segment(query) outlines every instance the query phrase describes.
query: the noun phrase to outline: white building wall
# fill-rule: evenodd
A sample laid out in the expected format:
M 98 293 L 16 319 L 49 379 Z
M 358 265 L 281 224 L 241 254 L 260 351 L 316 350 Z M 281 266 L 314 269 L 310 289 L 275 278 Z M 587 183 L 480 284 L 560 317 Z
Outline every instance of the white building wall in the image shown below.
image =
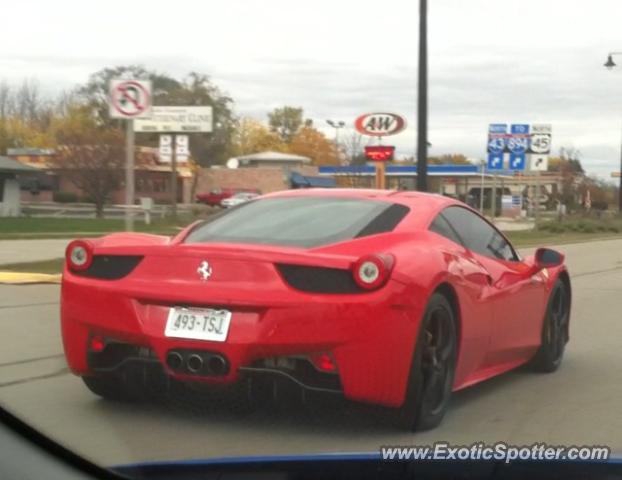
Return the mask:
M 18 181 L 15 179 L 4 179 L 3 197 L 0 202 L 0 217 L 19 216 L 21 212 L 20 207 L 20 190 Z

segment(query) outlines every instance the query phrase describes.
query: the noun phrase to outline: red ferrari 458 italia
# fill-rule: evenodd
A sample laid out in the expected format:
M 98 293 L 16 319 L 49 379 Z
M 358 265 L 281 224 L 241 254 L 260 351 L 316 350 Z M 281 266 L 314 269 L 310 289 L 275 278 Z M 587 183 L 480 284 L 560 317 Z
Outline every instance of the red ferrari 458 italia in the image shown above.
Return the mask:
M 467 205 L 443 196 L 404 191 L 337 189 L 308 189 L 269 194 L 192 225 L 174 237 L 121 232 L 96 239 L 75 240 L 68 245 L 62 284 L 62 332 L 67 363 L 92 391 L 105 398 L 129 399 L 145 386 L 170 384 L 239 385 L 257 378 L 281 378 L 307 390 L 339 392 L 348 399 L 394 407 L 409 429 L 429 429 L 442 421 L 451 393 L 529 362 L 536 371 L 551 372 L 559 367 L 568 338 L 572 286 L 561 253 L 541 247 L 533 256 L 523 258 L 494 226 Z

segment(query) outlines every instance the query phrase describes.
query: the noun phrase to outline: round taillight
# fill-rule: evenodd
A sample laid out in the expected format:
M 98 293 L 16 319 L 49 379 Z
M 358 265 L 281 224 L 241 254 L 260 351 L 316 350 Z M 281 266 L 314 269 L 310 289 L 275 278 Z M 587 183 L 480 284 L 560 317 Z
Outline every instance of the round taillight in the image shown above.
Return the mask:
M 69 244 L 66 250 L 66 259 L 70 269 L 78 271 L 86 270 L 91 265 L 93 258 L 93 249 L 91 243 L 83 240 L 76 240 Z
M 380 287 L 386 282 L 389 276 L 392 265 L 392 257 L 377 255 L 368 255 L 361 258 L 354 263 L 352 271 L 354 280 L 360 287 L 368 290 L 372 290 Z

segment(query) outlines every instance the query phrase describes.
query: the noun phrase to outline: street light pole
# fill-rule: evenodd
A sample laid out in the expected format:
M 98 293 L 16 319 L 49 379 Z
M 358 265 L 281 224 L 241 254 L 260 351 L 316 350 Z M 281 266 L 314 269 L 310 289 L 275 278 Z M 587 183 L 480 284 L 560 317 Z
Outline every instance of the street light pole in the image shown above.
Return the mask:
M 620 155 L 620 177 L 619 181 L 618 200 L 618 214 L 622 216 L 622 136 L 621 134 Z
M 418 76 L 418 101 L 417 124 L 417 190 L 422 191 L 428 191 L 427 170 L 427 150 L 428 144 L 427 137 L 428 103 L 427 94 L 427 0 L 419 0 L 419 53 Z
M 329 125 L 335 129 L 335 143 L 338 148 L 339 144 L 339 129 L 340 129 L 345 127 L 345 122 L 343 121 L 336 121 L 329 119 L 325 120 Z
M 618 200 L 618 214 L 622 216 L 622 141 L 621 139 L 620 156 L 620 173 L 621 173 L 619 181 Z M 613 55 L 622 55 L 622 52 L 610 52 L 608 55 L 607 60 L 604 66 L 610 70 L 617 66 L 613 59 Z

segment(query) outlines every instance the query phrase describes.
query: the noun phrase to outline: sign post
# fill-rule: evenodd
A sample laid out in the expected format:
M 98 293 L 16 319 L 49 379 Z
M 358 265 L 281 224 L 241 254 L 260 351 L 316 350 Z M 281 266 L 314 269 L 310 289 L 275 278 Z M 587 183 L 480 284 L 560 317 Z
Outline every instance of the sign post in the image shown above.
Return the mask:
M 536 223 L 536 228 L 539 221 L 540 213 L 540 171 L 536 169 L 535 176 L 535 194 L 534 199 L 535 213 L 534 215 Z
M 132 119 L 128 119 L 126 122 L 126 160 L 125 179 L 126 189 L 125 202 L 126 206 L 125 213 L 125 225 L 126 231 L 133 231 L 134 223 L 133 208 L 135 196 L 135 164 L 134 151 L 135 139 Z
M 480 193 L 480 197 L 479 210 L 482 215 L 484 214 L 484 188 L 485 172 L 485 168 L 486 164 L 483 160 L 481 163 L 481 178 Z
M 125 226 L 127 231 L 133 231 L 133 212 L 135 192 L 134 166 L 134 135 L 133 118 L 148 117 L 151 113 L 151 82 L 147 81 L 131 79 L 112 79 L 109 86 L 109 111 L 111 118 L 126 119 L 126 155 L 125 178 L 126 195 Z
M 381 161 L 376 161 L 375 163 L 376 175 L 375 180 L 376 178 L 376 185 L 375 185 L 377 189 L 386 189 L 386 175 L 385 162 Z
M 535 209 L 534 216 L 537 226 L 540 216 L 540 176 L 542 171 L 548 171 L 548 156 L 550 152 L 552 140 L 552 128 L 550 124 L 532 124 L 529 144 L 530 160 L 530 170 L 535 172 L 535 190 L 534 205 Z
M 171 216 L 173 220 L 177 220 L 177 175 L 177 164 L 176 141 L 176 136 L 174 133 L 172 136 L 172 144 L 175 145 L 172 149 L 171 158 Z
M 386 145 L 378 145 L 376 146 L 366 146 L 364 149 L 365 157 L 374 163 L 375 167 L 375 187 L 379 189 L 386 189 L 386 172 L 385 163 L 392 160 L 394 155 L 395 147 Z

